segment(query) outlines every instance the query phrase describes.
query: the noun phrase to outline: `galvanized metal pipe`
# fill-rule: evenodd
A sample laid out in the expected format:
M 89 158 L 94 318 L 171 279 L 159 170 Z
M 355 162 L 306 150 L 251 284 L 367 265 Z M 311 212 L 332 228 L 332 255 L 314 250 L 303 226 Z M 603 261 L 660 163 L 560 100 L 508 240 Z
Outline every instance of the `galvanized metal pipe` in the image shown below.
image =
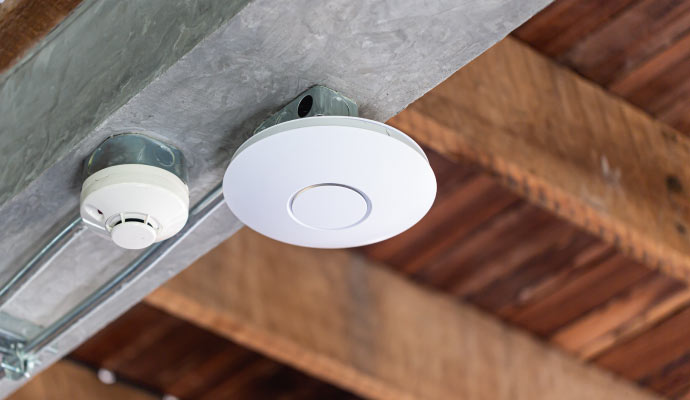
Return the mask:
M 11 278 L 0 287 L 0 308 L 8 302 L 24 287 L 36 276 L 70 243 L 85 229 L 80 216 L 71 219 L 69 223 L 16 272 Z
M 223 203 L 222 187 L 220 183 L 191 209 L 189 219 L 184 228 L 175 236 L 162 242 L 157 243 L 150 247 L 115 276 L 96 290 L 68 312 L 28 341 L 23 348 L 24 354 L 36 353 L 49 344 L 100 305 L 115 295 L 124 287 L 153 267 L 203 221 L 213 211 Z

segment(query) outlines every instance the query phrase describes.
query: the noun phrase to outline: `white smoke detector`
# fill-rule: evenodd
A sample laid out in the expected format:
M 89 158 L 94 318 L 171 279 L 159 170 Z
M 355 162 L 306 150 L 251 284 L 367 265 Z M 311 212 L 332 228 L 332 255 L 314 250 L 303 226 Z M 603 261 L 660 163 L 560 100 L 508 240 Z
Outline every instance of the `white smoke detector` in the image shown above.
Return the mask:
M 365 245 L 386 239 L 405 231 L 421 219 L 431 207 L 436 195 L 436 182 L 434 174 L 422 149 L 404 133 L 383 123 L 349 116 L 316 116 L 289 120 L 267 128 L 254 135 L 236 151 L 224 176 L 223 189 L 225 199 L 231 210 L 241 221 L 256 231 L 276 240 L 302 246 L 322 248 L 341 248 Z
M 142 249 L 172 236 L 183 228 L 188 218 L 189 194 L 185 180 L 183 158 L 178 150 L 153 139 L 140 135 L 130 134 L 112 137 L 99 146 L 87 161 L 85 171 L 88 176 L 82 185 L 80 212 L 83 221 L 89 226 L 97 228 L 110 237 L 115 244 L 126 249 Z

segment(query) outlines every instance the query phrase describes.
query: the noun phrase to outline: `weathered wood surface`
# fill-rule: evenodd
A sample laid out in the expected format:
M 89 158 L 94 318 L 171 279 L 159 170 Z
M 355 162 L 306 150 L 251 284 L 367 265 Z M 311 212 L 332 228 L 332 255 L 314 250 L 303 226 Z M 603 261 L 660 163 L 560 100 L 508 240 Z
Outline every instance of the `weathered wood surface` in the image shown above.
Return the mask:
M 116 383 L 109 385 L 103 384 L 97 377 L 94 371 L 70 361 L 60 361 L 44 371 L 8 398 L 8 400 L 65 400 L 69 399 L 79 400 L 83 399 L 104 400 L 154 400 L 158 397 L 126 384 Z
M 651 266 L 660 268 L 674 276 L 690 282 L 690 168 L 690 140 L 672 129 L 541 55 L 514 39 L 508 37 L 389 121 L 424 144 L 450 157 L 474 160 L 499 176 L 506 184 L 526 197 L 612 243 L 624 252 Z
M 418 287 L 384 268 L 350 252 L 306 249 L 277 243 L 244 229 L 148 297 L 147 302 L 254 349 L 368 398 L 410 399 L 415 398 L 442 399 L 607 399 L 612 398 L 645 399 L 653 396 L 594 367 L 583 364 L 538 341 L 446 296 Z
M 514 35 L 544 53 L 639 107 L 685 134 L 690 136 L 690 76 L 686 73 L 690 67 L 690 0 L 557 0 L 517 30 Z
M 20 59 L 30 48 L 34 46 L 62 21 L 82 0 L 8 0 L 0 5 L 0 74 L 8 69 Z
M 106 368 L 114 372 L 120 378 L 141 387 L 149 388 L 158 393 L 167 393 L 181 399 L 208 400 L 230 399 L 235 400 L 269 400 L 280 399 L 303 400 L 358 400 L 355 396 L 238 345 L 225 338 L 148 305 L 140 303 L 91 338 L 70 354 L 69 358 L 96 368 Z

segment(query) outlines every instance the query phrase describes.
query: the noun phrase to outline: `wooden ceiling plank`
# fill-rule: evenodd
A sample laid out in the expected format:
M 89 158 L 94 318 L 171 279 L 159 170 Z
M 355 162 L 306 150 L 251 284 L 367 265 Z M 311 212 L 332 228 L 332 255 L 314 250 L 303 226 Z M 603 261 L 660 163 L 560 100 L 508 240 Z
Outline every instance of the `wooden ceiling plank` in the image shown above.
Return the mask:
M 448 250 L 431 261 L 413 277 L 433 286 L 450 292 L 461 297 L 467 297 L 479 291 L 500 277 L 511 272 L 525 261 L 549 246 L 550 239 L 559 232 L 553 230 L 547 220 L 549 216 L 544 211 L 523 201 L 488 220 L 468 237 L 454 243 Z M 534 240 L 524 243 L 525 235 L 529 235 Z
M 607 23 L 617 14 L 639 1 L 640 0 L 557 0 L 532 18 L 525 24 L 513 32 L 514 36 L 533 45 L 539 51 L 552 57 L 557 58 L 570 49 L 591 33 L 599 29 Z
M 153 387 L 168 388 L 190 369 L 195 367 L 198 363 L 203 362 L 203 357 L 198 357 L 199 353 L 204 352 L 204 347 L 209 345 L 208 341 L 215 341 L 215 347 L 220 348 L 224 341 L 209 332 L 200 338 L 194 334 L 198 328 L 187 324 L 170 329 L 158 338 L 155 344 L 149 343 L 148 350 L 154 346 L 163 350 L 155 358 L 143 348 L 137 348 L 140 352 L 128 360 L 127 364 L 119 366 L 120 370 L 126 371 L 127 376 L 141 382 L 147 382 Z M 171 351 L 175 347 L 183 348 L 182 352 Z M 203 343 L 198 342 L 201 338 Z
M 644 385 L 648 385 L 661 392 L 665 395 L 676 395 L 690 384 L 690 370 L 686 367 L 690 362 L 690 354 L 687 350 L 690 346 L 690 338 L 687 334 L 687 327 L 690 322 L 690 309 L 687 308 L 667 318 L 647 331 L 627 341 L 621 342 L 596 358 L 594 362 L 598 365 L 613 371 L 628 379 L 637 381 Z M 679 388 L 673 385 L 668 385 L 668 377 L 677 377 L 682 375 L 683 387 Z M 670 391 L 665 393 L 664 389 Z
M 215 353 L 202 362 L 193 370 L 189 371 L 183 378 L 178 380 L 167 388 L 168 392 L 176 395 L 180 398 L 187 399 L 196 399 L 201 398 L 204 394 L 223 382 L 229 377 L 235 374 L 246 366 L 251 364 L 257 357 L 255 353 L 248 351 L 242 351 L 234 344 L 231 346 L 226 345 L 221 348 L 215 348 Z
M 690 354 L 685 353 L 684 357 L 667 366 L 662 373 L 646 378 L 642 383 L 660 393 L 662 393 L 672 399 L 676 399 L 680 396 L 687 394 L 690 390 L 690 361 Z
M 267 376 L 276 375 L 283 367 L 279 364 L 263 358 L 258 358 L 231 376 L 227 377 L 223 381 L 207 392 L 198 399 L 203 400 L 229 399 L 238 398 L 249 398 L 245 391 L 251 390 L 258 386 L 265 387 L 264 385 L 256 385 L 255 381 L 262 379 Z
M 148 297 L 148 303 L 325 380 L 369 398 L 412 399 L 564 399 L 653 398 L 651 394 L 617 379 L 605 372 L 585 365 L 542 343 L 446 296 L 423 289 L 353 252 L 309 249 L 281 244 L 244 229 Z
M 118 400 L 124 399 L 133 400 L 154 400 L 158 397 L 128 385 L 120 383 L 106 385 L 99 381 L 94 371 L 70 361 L 60 361 L 38 375 L 8 398 L 8 400 L 33 400 L 37 399 L 52 400 L 77 399 Z
M 72 353 L 79 361 L 91 365 L 116 370 L 141 349 L 146 347 L 146 343 L 139 344 L 140 337 L 139 333 L 141 326 L 147 326 L 148 321 L 159 321 L 155 330 L 160 330 L 159 325 L 171 326 L 166 314 L 155 308 L 136 306 L 120 318 L 117 324 L 110 325 L 108 330 L 97 333 L 92 340 L 86 342 Z M 149 332 L 142 336 L 149 336 Z M 132 350 L 127 350 L 133 347 L 137 347 Z
M 552 342 L 583 359 L 591 359 L 605 352 L 614 346 L 646 331 L 667 317 L 690 305 L 690 291 L 682 284 L 664 275 L 658 275 L 644 281 L 625 296 L 619 297 L 604 306 L 599 308 L 561 329 L 551 338 Z
M 642 106 L 644 101 L 643 96 L 654 94 L 649 92 L 643 93 L 641 91 L 648 87 L 655 87 L 659 79 L 663 78 L 665 72 L 684 60 L 690 57 L 690 34 L 686 34 L 683 38 L 675 42 L 666 49 L 652 57 L 612 83 L 607 87 L 611 92 L 627 99 L 637 105 Z
M 636 263 L 632 263 L 621 255 L 617 255 L 601 263 L 580 268 L 572 265 L 570 279 L 560 285 L 555 285 L 549 293 L 540 298 L 521 304 L 510 305 L 508 310 L 501 310 L 507 319 L 521 326 L 529 326 L 532 331 L 544 337 L 549 337 L 559 328 L 566 325 L 598 307 L 652 275 L 652 271 Z
M 514 39 L 508 37 L 389 121 L 393 125 L 409 133 L 420 142 L 452 158 L 474 160 L 498 175 L 507 185 L 528 198 L 616 245 L 626 253 L 654 267 L 660 267 L 674 276 L 690 282 L 690 170 L 686 167 L 690 161 L 690 140 L 672 129 L 541 55 Z
M 666 109 L 660 112 L 657 116 L 659 120 L 664 122 L 683 132 L 690 132 L 690 84 L 686 84 L 684 88 L 685 90 L 676 98 L 674 103 L 670 104 Z
M 136 359 L 145 349 L 165 338 L 169 333 L 182 325 L 179 320 L 172 318 L 166 318 L 154 327 L 138 332 L 134 336 L 134 340 L 128 342 L 126 347 L 112 353 L 112 356 L 105 359 L 102 364 L 103 367 L 114 370 L 121 369 L 125 369 L 124 366 L 131 365 L 137 366 L 132 361 Z
M 80 4 L 82 0 L 10 0 L 0 6 L 0 73 L 4 72 L 19 60 L 23 54 L 49 33 L 53 29 L 71 12 Z
M 409 252 L 405 257 L 393 257 L 393 265 L 400 265 L 405 272 L 410 273 L 417 271 L 437 256 L 453 246 L 456 242 L 460 241 L 482 225 L 485 221 L 509 208 L 518 201 L 519 197 L 512 194 L 506 195 L 502 187 L 495 185 L 495 180 L 485 175 L 480 175 L 472 182 L 467 184 L 451 196 L 438 202 L 436 207 L 430 214 L 429 221 L 424 223 L 434 225 L 435 231 L 433 235 L 427 235 L 409 247 L 414 247 L 414 251 Z
M 551 256 L 545 254 L 543 258 L 536 257 L 536 261 L 554 265 L 552 269 L 542 270 L 542 274 L 535 274 L 533 281 L 527 281 L 513 294 L 513 301 L 507 303 L 502 314 L 519 311 L 545 299 L 567 286 L 572 280 L 582 278 L 586 272 L 596 266 L 606 262 L 609 258 L 615 255 L 615 250 L 609 245 L 600 241 L 590 242 L 575 254 L 571 253 L 564 258 L 562 253 L 573 250 L 572 243 L 582 240 L 577 236 L 586 235 L 581 230 L 578 235 L 574 235 L 569 238 L 563 234 L 560 238 L 567 240 L 569 239 L 573 242 L 557 242 L 552 244 L 553 247 L 546 250 L 551 252 Z M 513 273 L 517 276 L 523 268 L 528 270 L 534 267 L 528 263 L 524 263 L 519 270 Z M 487 289 L 486 295 L 490 294 Z M 559 238 L 558 234 L 553 235 Z M 561 266 L 557 264 L 566 264 Z
M 688 98 L 688 94 L 690 91 L 690 84 L 687 79 L 687 72 L 690 67 L 690 54 L 677 63 L 663 71 L 663 73 L 655 78 L 649 85 L 641 87 L 639 90 L 626 97 L 628 101 L 643 108 L 660 119 L 666 114 L 673 111 L 674 106 L 678 108 L 678 103 L 687 107 L 683 100 Z M 680 108 L 680 110 L 687 110 L 687 108 Z
M 622 13 L 604 27 L 581 41 L 562 57 L 565 63 L 571 66 L 588 78 L 602 85 L 606 86 L 637 66 L 664 49 L 687 32 L 690 21 L 690 2 L 674 0 L 642 0 Z
M 557 236 L 560 232 L 554 232 L 553 236 L 561 241 L 546 241 L 548 246 L 516 266 L 514 269 L 470 296 L 470 301 L 503 317 L 507 317 L 533 302 L 535 293 L 543 292 L 537 288 L 544 283 L 550 287 L 547 282 L 561 274 L 586 269 L 579 262 L 577 255 L 597 243 L 591 235 L 584 235 L 574 227 L 563 227 L 564 234 Z
M 412 266 L 407 266 L 412 262 L 412 258 L 418 258 L 420 253 L 428 253 L 440 247 L 445 243 L 439 243 L 436 235 L 431 235 L 430 231 L 439 231 L 449 235 L 460 223 L 464 223 L 464 208 L 483 199 L 484 194 L 495 187 L 489 177 L 481 174 L 472 176 L 450 193 L 439 193 L 431 210 L 422 220 L 407 231 L 405 237 L 400 239 L 405 242 L 396 244 L 396 251 L 391 252 L 387 258 L 391 265 L 398 266 L 402 269 L 408 269 L 413 272 Z M 384 249 L 390 243 L 382 243 Z M 376 252 L 378 256 L 382 254 L 381 250 Z M 447 238 L 443 238 L 447 243 Z
M 139 387 L 150 388 L 157 393 L 167 393 L 182 399 L 225 398 L 219 391 L 237 388 L 232 399 L 263 399 L 283 397 L 311 399 L 334 398 L 328 396 L 335 394 L 343 398 L 349 395 L 327 384 L 311 378 L 293 369 L 281 365 L 209 331 L 150 306 L 140 303 L 101 331 L 93 338 L 70 354 L 70 358 L 95 368 L 103 367 L 106 362 L 113 359 L 112 355 L 118 351 L 130 355 L 112 369 L 119 380 L 134 383 Z M 142 347 L 138 339 L 143 333 L 158 330 L 163 325 L 164 333 L 156 335 L 161 338 Z M 274 366 L 266 369 L 255 369 L 254 365 L 267 363 Z M 313 388 L 306 393 L 302 389 L 305 385 Z M 271 394 L 267 394 L 266 385 L 271 385 Z M 236 385 L 241 379 L 245 384 Z M 170 320 L 178 322 L 170 325 Z

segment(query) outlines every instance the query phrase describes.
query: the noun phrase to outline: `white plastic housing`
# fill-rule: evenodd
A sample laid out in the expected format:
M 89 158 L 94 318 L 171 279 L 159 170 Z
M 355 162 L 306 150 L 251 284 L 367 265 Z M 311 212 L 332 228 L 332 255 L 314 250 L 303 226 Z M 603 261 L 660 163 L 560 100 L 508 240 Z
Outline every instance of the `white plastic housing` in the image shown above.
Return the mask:
M 355 117 L 319 116 L 284 122 L 261 131 L 242 145 L 234 155 L 224 177 L 223 188 L 225 199 L 233 213 L 249 227 L 273 239 L 297 245 L 321 248 L 341 248 L 365 245 L 387 239 L 408 229 L 425 215 L 435 199 L 436 189 L 435 176 L 423 151 L 413 140 L 399 130 L 378 122 Z
M 105 168 L 94 173 L 85 180 L 82 187 L 80 210 L 82 219 L 88 224 L 104 230 L 118 246 L 129 249 L 140 249 L 170 237 L 180 231 L 187 221 L 189 205 L 189 192 L 186 184 L 174 174 L 163 169 L 147 165 L 135 164 L 125 164 Z

